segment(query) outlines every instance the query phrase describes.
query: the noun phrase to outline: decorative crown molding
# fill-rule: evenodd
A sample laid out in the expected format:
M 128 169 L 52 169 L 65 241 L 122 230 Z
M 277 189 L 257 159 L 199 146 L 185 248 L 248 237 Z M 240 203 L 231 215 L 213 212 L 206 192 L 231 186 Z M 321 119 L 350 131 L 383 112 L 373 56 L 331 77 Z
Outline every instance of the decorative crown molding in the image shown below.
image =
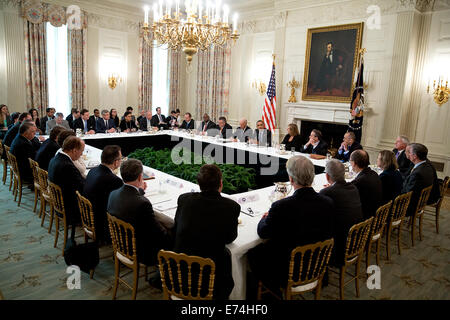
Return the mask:
M 420 12 L 426 12 L 433 11 L 436 0 L 398 0 L 398 10 L 401 11 L 405 11 L 416 10 Z

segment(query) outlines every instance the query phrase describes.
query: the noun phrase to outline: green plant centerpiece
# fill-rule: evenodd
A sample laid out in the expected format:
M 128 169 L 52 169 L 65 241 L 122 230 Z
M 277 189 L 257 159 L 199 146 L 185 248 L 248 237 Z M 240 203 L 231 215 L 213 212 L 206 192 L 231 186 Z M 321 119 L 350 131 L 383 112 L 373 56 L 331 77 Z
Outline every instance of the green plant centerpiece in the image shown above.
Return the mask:
M 144 165 L 182 179 L 193 183 L 197 183 L 197 176 L 200 169 L 203 165 L 215 163 L 213 159 L 196 154 L 185 148 L 175 148 L 172 151 L 168 149 L 158 150 L 158 151 L 150 147 L 143 149 L 138 149 L 127 157 L 140 160 Z M 222 192 L 229 195 L 246 192 L 256 187 L 255 179 L 256 173 L 254 169 L 232 164 L 217 164 L 223 175 L 223 188 Z M 172 154 L 182 157 L 182 163 L 176 163 L 172 161 Z

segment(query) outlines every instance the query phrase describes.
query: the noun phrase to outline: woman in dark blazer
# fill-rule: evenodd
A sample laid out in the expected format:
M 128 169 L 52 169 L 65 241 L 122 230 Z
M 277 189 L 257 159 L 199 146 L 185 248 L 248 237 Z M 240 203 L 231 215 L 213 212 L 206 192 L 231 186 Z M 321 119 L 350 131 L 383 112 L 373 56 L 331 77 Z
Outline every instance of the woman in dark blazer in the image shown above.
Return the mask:
M 41 130 L 39 129 L 41 125 L 40 122 L 39 113 L 37 109 L 33 108 L 34 109 L 30 109 L 29 112 L 30 113 L 32 117 L 32 121 L 36 124 L 36 128 L 37 127 L 40 134 L 42 134 Z
M 377 160 L 377 166 L 384 171 L 380 174 L 380 178 L 382 185 L 383 203 L 386 203 L 390 201 L 395 199 L 401 192 L 403 184 L 403 178 L 401 174 L 398 169 L 397 161 L 393 152 L 388 150 L 384 150 L 379 153 Z
M 116 128 L 120 128 L 119 127 L 120 120 L 117 113 L 117 110 L 113 108 L 113 109 L 110 110 L 110 119 L 113 119 L 115 124 Z
M 283 140 L 281 144 L 284 144 L 285 146 L 286 151 L 291 151 L 295 147 L 295 151 L 300 152 L 302 147 L 301 140 L 298 127 L 296 124 L 289 124 L 288 127 L 287 131 L 288 133 Z

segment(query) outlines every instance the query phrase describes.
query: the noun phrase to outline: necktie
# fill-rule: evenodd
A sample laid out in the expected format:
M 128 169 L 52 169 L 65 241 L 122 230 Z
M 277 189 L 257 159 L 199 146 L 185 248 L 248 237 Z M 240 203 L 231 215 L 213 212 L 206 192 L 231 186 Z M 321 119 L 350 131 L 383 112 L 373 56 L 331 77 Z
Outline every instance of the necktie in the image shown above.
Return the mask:
M 263 135 L 264 131 L 262 129 L 260 132 L 259 142 L 262 143 L 263 141 Z
M 106 130 L 109 130 L 108 122 L 109 121 L 105 120 L 105 126 Z
M 88 132 L 87 131 L 87 122 L 88 121 L 84 120 L 84 133 Z
M 398 161 L 398 158 L 400 154 L 400 153 L 398 150 L 396 154 L 396 158 Z
M 151 124 L 150 120 L 147 119 L 147 129 L 148 131 L 151 127 Z
M 159 121 L 161 124 L 162 120 L 161 115 L 158 114 Z

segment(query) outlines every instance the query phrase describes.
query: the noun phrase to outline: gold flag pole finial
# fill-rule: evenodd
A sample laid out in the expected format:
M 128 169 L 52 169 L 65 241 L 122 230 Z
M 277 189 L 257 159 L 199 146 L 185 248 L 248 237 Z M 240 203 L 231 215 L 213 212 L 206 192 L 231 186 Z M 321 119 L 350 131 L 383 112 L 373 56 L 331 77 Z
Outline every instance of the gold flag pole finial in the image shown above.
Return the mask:
M 275 66 L 275 63 L 276 55 L 274 54 L 272 54 L 273 59 L 273 63 Z

